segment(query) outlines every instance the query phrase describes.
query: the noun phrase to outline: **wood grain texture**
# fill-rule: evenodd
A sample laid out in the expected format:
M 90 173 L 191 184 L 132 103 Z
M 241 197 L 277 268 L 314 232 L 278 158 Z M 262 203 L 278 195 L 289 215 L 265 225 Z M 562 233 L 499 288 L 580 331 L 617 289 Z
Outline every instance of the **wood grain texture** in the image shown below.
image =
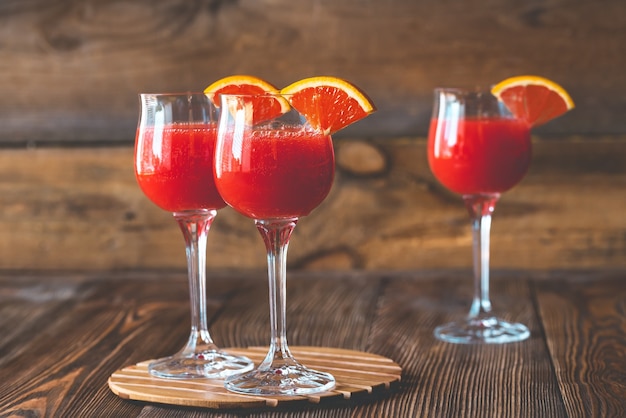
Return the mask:
M 506 319 L 524 323 L 531 330 L 531 338 L 521 343 L 501 345 L 474 346 L 443 344 L 435 339 L 432 333 L 436 326 L 465 317 L 471 303 L 473 283 L 470 272 L 452 272 L 444 270 L 423 274 L 406 275 L 402 278 L 389 276 L 377 307 L 376 321 L 372 325 L 371 350 L 378 353 L 393 353 L 396 360 L 405 370 L 401 387 L 407 396 L 382 401 L 391 411 L 406 411 L 405 416 L 438 416 L 481 417 L 496 416 L 519 417 L 566 417 L 552 368 L 534 312 L 528 287 L 528 276 L 494 271 L 491 289 L 493 311 Z
M 623 416 L 626 409 L 623 358 L 626 347 L 626 329 L 624 325 L 624 270 L 494 271 L 491 292 L 494 309 L 505 317 L 528 324 L 532 338 L 520 343 L 481 347 L 445 344 L 434 339 L 431 332 L 436 325 L 465 315 L 469 306 L 472 285 L 468 269 L 401 272 L 303 272 L 291 275 L 288 284 L 288 325 L 291 346 L 308 345 L 363 351 L 391 359 L 403 368 L 402 380 L 397 389 L 330 405 L 297 404 L 288 409 L 254 408 L 248 410 L 220 411 L 127 400 L 114 395 L 106 381 L 117 369 L 178 350 L 186 340 L 189 325 L 186 280 L 183 273 L 160 271 L 72 274 L 46 274 L 0 273 L 0 416 L 89 416 L 229 418 L 242 417 L 413 417 L 526 417 Z M 211 334 L 222 347 L 257 345 L 260 357 L 267 346 L 267 285 L 263 278 L 249 273 L 219 272 L 212 281 L 209 301 Z
M 151 91 L 183 91 L 200 89 L 221 76 L 250 72 L 282 86 L 306 76 L 326 74 L 349 78 L 370 94 L 379 111 L 342 132 L 336 139 L 337 179 L 329 198 L 311 215 L 299 223 L 290 246 L 289 265 L 292 270 L 409 270 L 417 268 L 468 267 L 471 263 L 469 226 L 460 199 L 441 188 L 427 169 L 424 140 L 435 85 L 487 85 L 508 76 L 534 72 L 560 82 L 575 98 L 577 109 L 537 130 L 533 166 L 524 181 L 501 200 L 495 212 L 492 239 L 493 267 L 544 269 L 561 268 L 626 267 L 626 219 L 623 215 L 626 175 L 626 82 L 621 65 L 626 53 L 626 4 L 621 0 L 605 0 L 600 7 L 591 0 L 537 1 L 468 0 L 460 3 L 402 0 L 382 2 L 319 0 L 314 2 L 225 0 L 101 1 L 61 0 L 4 0 L 0 8 L 0 268 L 46 271 L 81 270 L 171 269 L 182 271 L 185 267 L 182 239 L 175 222 L 141 195 L 132 175 L 132 149 L 138 112 L 137 93 Z M 221 211 L 210 233 L 208 266 L 215 269 L 265 270 L 265 257 L 259 236 L 249 221 L 229 209 Z
M 211 0 L 120 1 L 42 0 L 4 0 L 0 7 L 0 141 L 5 143 L 132 142 L 137 116 L 137 92 L 200 90 L 218 78 L 235 73 L 252 73 L 281 86 L 310 75 L 335 75 L 351 79 L 369 93 L 380 111 L 342 133 L 348 136 L 382 136 L 425 135 L 434 86 L 489 85 L 509 76 L 528 73 L 544 75 L 563 84 L 577 102 L 576 110 L 539 130 L 546 134 L 625 134 L 626 80 L 622 70 L 626 53 L 626 17 L 623 0 L 605 0 L 599 8 L 594 0 L 553 0 L 520 3 L 514 0 L 472 0 L 457 2 L 397 0 L 382 2 L 319 0 L 315 2 Z
M 155 268 L 185 270 L 183 237 L 171 215 L 157 208 L 141 192 L 134 179 L 132 146 L 93 148 L 46 148 L 2 150 L 0 159 L 0 269 L 51 270 L 113 270 Z M 288 261 L 290 270 L 405 270 L 431 268 L 471 267 L 471 233 L 468 217 L 460 198 L 441 187 L 428 168 L 424 138 L 342 139 L 336 141 L 337 175 L 329 197 L 310 215 L 300 221 L 292 237 Z M 534 143 L 534 161 L 524 181 L 503 196 L 496 208 L 492 228 L 492 265 L 497 268 L 551 269 L 556 268 L 626 267 L 626 193 L 626 138 L 572 138 L 556 140 L 536 136 Z M 250 220 L 227 208 L 220 211 L 209 235 L 207 262 L 210 270 L 233 269 L 265 271 L 266 261 L 262 240 Z
M 626 287 L 623 283 L 624 275 L 606 280 L 607 286 L 599 286 L 587 281 L 573 281 L 567 277 L 545 283 L 537 284 L 536 289 L 540 312 L 546 333 L 549 337 L 548 344 L 561 391 L 564 395 L 565 406 L 569 416 L 626 416 L 626 408 L 622 401 L 626 398 L 626 364 L 623 359 L 626 354 Z M 588 367 L 572 367 L 584 363 Z

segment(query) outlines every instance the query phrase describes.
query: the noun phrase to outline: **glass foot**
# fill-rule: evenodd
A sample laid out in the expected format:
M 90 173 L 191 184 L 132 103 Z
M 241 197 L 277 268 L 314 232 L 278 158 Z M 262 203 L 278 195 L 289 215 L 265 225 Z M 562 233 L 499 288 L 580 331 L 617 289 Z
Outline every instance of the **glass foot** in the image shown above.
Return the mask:
M 199 353 L 178 354 L 160 359 L 151 362 L 148 367 L 150 374 L 157 377 L 175 379 L 211 378 L 213 379 L 224 378 L 249 371 L 253 369 L 254 365 L 252 361 L 246 357 L 240 356 L 233 356 L 220 351 L 207 351 Z
M 492 317 L 479 319 L 472 318 L 457 322 L 453 322 L 436 328 L 434 332 L 435 337 L 440 340 L 451 343 L 466 344 L 479 344 L 483 343 L 496 344 L 515 342 L 522 341 L 530 337 L 530 332 L 525 325 L 518 323 L 511 323 Z
M 332 389 L 335 385 L 335 379 L 331 374 L 310 369 L 300 365 L 285 365 L 281 367 L 275 367 L 264 370 L 257 369 L 247 373 L 231 377 L 227 379 L 224 385 L 226 389 L 237 393 L 253 395 L 298 395 L 311 394 L 326 391 Z

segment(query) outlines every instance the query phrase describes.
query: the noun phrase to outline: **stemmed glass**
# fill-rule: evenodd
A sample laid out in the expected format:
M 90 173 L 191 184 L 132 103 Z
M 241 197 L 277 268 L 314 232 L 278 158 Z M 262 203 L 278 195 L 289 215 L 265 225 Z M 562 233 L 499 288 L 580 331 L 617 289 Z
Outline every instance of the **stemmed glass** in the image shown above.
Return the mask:
M 215 188 L 213 176 L 213 161 L 219 111 L 203 93 L 186 93 L 182 94 L 140 94 L 140 113 L 135 145 L 135 170 L 137 182 L 145 195 L 160 208 L 172 212 L 183 233 L 186 247 L 191 310 L 191 331 L 186 345 L 177 353 L 154 361 L 149 364 L 149 370 L 152 375 L 167 378 L 220 378 L 253 369 L 253 362 L 245 357 L 232 356 L 220 350 L 214 343 L 208 331 L 206 305 L 206 251 L 207 235 L 218 209 L 226 205 Z
M 445 88 L 437 88 L 435 92 L 433 113 L 428 136 L 428 161 L 433 174 L 442 184 L 455 193 L 461 194 L 470 215 L 473 235 L 474 295 L 469 314 L 466 319 L 440 326 L 435 329 L 435 336 L 441 340 L 454 343 L 505 343 L 524 340 L 530 336 L 528 328 L 522 324 L 508 322 L 493 315 L 489 292 L 489 245 L 491 217 L 500 195 L 521 181 L 530 165 L 531 153 L 530 126 L 525 122 L 515 118 L 501 102 L 487 90 L 472 90 Z
M 269 94 L 265 96 L 253 95 L 221 95 L 221 108 L 226 110 L 221 113 L 216 151 L 215 178 L 217 187 L 227 204 L 247 217 L 252 218 L 265 243 L 267 252 L 271 333 L 269 351 L 261 364 L 252 371 L 225 379 L 225 387 L 234 392 L 258 395 L 293 395 L 314 393 L 331 389 L 336 383 L 332 375 L 305 367 L 296 360 L 288 348 L 286 322 L 286 261 L 289 239 L 300 217 L 307 215 L 322 202 L 331 189 L 334 175 L 334 152 L 330 135 L 312 127 L 303 115 L 293 109 L 275 118 L 257 123 L 257 115 L 266 113 L 263 109 L 277 101 L 286 100 L 283 96 Z

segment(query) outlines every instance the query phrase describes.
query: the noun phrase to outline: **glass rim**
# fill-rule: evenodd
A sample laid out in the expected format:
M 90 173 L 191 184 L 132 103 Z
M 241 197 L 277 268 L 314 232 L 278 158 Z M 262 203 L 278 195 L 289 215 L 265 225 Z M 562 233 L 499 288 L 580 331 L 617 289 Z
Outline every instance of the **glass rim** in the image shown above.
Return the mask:
M 471 94 L 472 93 L 476 94 L 485 93 L 492 95 L 491 90 L 494 86 L 493 84 L 489 86 L 482 86 L 480 85 L 472 87 L 467 86 L 467 87 L 462 86 L 454 87 L 436 87 L 432 90 L 436 93 L 442 92 L 453 93 Z
M 146 97 L 179 97 L 200 96 L 204 96 L 210 99 L 213 94 L 200 91 L 183 91 L 179 92 L 143 92 L 137 93 L 137 96 L 141 98 Z M 219 97 L 239 97 L 243 98 L 266 97 L 282 97 L 287 98 L 295 95 L 298 93 L 282 93 L 279 91 L 274 92 L 246 93 L 219 93 Z
M 489 86 L 460 87 L 434 87 L 433 92 L 434 96 L 445 95 L 475 97 L 477 98 L 482 97 L 486 98 L 491 97 L 496 100 L 498 99 L 491 91 L 494 85 Z
M 141 97 L 148 96 L 162 96 L 166 97 L 181 96 L 196 96 L 200 95 L 209 97 L 207 93 L 200 91 L 182 91 L 178 92 L 153 92 L 137 93 L 137 95 Z
M 279 91 L 275 92 L 271 92 L 251 93 L 220 93 L 220 97 L 241 97 L 245 98 L 252 97 L 265 97 L 263 96 L 271 97 L 275 97 L 279 96 L 284 97 L 290 97 L 295 95 L 298 93 L 282 93 Z M 317 92 L 313 94 L 318 94 Z

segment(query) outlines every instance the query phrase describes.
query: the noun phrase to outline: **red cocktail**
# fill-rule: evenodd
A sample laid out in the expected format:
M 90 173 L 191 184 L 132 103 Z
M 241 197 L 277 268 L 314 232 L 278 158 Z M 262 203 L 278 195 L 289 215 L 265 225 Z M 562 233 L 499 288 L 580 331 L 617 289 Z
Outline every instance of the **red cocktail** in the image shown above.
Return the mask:
M 227 204 L 254 221 L 266 245 L 269 277 L 271 334 L 269 351 L 264 361 L 252 371 L 225 379 L 225 388 L 239 393 L 259 395 L 297 395 L 329 390 L 336 382 L 331 374 L 304 367 L 292 355 L 287 344 L 286 327 L 286 258 L 289 239 L 299 218 L 308 214 L 322 202 L 331 189 L 334 173 L 334 155 L 331 137 L 322 129 L 311 126 L 306 117 L 290 107 L 283 95 L 277 93 L 264 95 L 221 95 L 222 114 L 220 121 L 215 163 L 215 179 L 217 188 Z M 272 107 L 286 110 L 273 115 L 272 120 L 260 120 L 255 115 L 264 114 L 264 110 Z
M 216 138 L 216 125 L 219 114 L 218 110 L 203 92 L 180 94 L 140 94 L 141 109 L 135 147 L 135 174 L 140 187 L 147 197 L 162 209 L 172 212 L 184 236 L 186 248 L 191 307 L 191 331 L 186 345 L 177 353 L 151 362 L 148 367 L 151 374 L 165 378 L 221 378 L 252 369 L 253 363 L 245 357 L 233 356 L 220 350 L 213 342 L 209 333 L 206 310 L 206 267 L 205 263 L 207 235 L 218 209 L 226 205 L 215 188 L 213 172 L 213 163 Z
M 491 304 L 489 296 L 489 238 L 492 213 L 501 193 L 509 189 L 519 182 L 528 170 L 531 158 L 530 123 L 512 115 L 504 105 L 488 91 L 470 91 L 459 89 L 436 89 L 435 102 L 428 140 L 428 159 L 431 170 L 437 179 L 451 191 L 461 194 L 471 218 L 474 244 L 474 296 L 468 317 L 463 320 L 436 327 L 435 336 L 444 341 L 456 343 L 504 343 L 524 340 L 531 334 L 524 324 L 507 322 L 494 316 L 491 312 Z
M 517 184 L 527 172 L 531 159 L 530 127 L 526 122 L 512 118 L 489 117 L 485 118 L 470 118 L 452 119 L 433 119 L 430 126 L 428 148 L 428 159 L 432 172 L 439 181 L 450 190 L 463 195 L 502 193 Z
M 215 157 L 215 178 L 217 187 L 227 204 L 247 217 L 252 218 L 264 241 L 267 252 L 270 312 L 270 347 L 265 359 L 252 371 L 227 378 L 224 385 L 229 390 L 242 394 L 277 396 L 282 395 L 303 395 L 326 391 L 335 386 L 335 379 L 330 373 L 314 370 L 299 363 L 292 355 L 287 343 L 286 320 L 286 262 L 289 240 L 299 218 L 307 215 L 321 203 L 330 191 L 334 175 L 334 155 L 331 134 L 367 116 L 375 110 L 373 103 L 360 89 L 346 80 L 324 76 L 302 79 L 279 91 L 267 82 L 249 77 L 233 76 L 222 82 L 216 82 L 204 91 L 212 98 L 220 97 L 221 113 Z M 242 85 L 257 91 L 260 87 L 264 92 L 240 94 Z
M 176 212 L 199 209 L 218 209 L 226 206 L 215 186 L 213 172 L 213 164 L 217 127 L 216 121 L 204 124 L 192 123 L 167 124 L 156 128 L 154 126 L 139 128 L 137 136 L 142 138 L 136 145 L 142 147 L 136 151 L 136 175 L 137 181 L 144 194 L 158 206 L 167 211 Z
M 307 215 L 322 202 L 330 191 L 334 175 L 334 157 L 331 137 L 318 132 L 298 127 L 290 127 L 280 131 L 264 130 L 251 130 L 246 132 L 237 153 L 223 154 L 217 162 L 218 186 L 220 192 L 231 206 L 244 215 L 255 219 L 296 218 Z

